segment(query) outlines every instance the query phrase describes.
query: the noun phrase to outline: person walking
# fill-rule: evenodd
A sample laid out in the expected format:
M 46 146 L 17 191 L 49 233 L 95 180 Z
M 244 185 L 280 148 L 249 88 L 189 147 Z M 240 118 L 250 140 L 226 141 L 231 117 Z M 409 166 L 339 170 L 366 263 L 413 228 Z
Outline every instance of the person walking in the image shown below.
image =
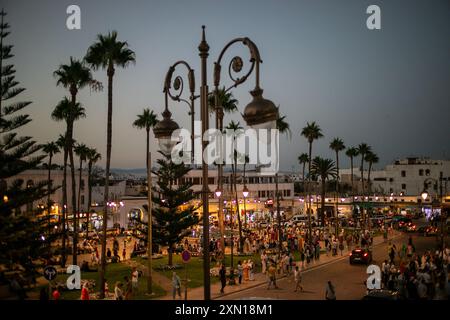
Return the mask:
M 267 256 L 265 251 L 263 251 L 263 253 L 261 255 L 262 272 L 264 274 L 266 273 L 267 263 Z
M 122 252 L 122 261 L 125 261 L 126 259 L 126 246 L 124 246 Z
M 297 292 L 300 287 L 300 291 L 303 291 L 303 288 L 301 284 L 302 278 L 301 272 L 300 271 L 298 267 L 299 266 L 296 266 L 294 272 L 295 289 L 294 292 Z
M 222 264 L 222 266 L 219 272 L 219 276 L 221 283 L 221 288 L 220 293 L 222 294 L 224 293 L 224 289 L 226 285 L 226 270 L 225 265 Z
M 328 300 L 336 300 L 335 288 L 331 281 L 328 281 L 326 286 L 325 299 Z
M 177 275 L 175 271 L 174 270 L 172 277 L 172 291 L 173 299 L 175 300 L 177 292 L 181 300 L 181 280 L 179 276 Z
M 301 264 L 301 268 L 304 269 L 305 259 L 305 253 L 303 249 L 301 249 L 300 256 Z
M 278 289 L 276 282 L 276 271 L 277 271 L 275 266 L 273 265 L 275 264 L 271 264 L 271 265 L 268 270 L 269 280 L 269 284 L 267 288 L 268 291 L 273 283 L 275 289 Z
M 254 264 L 252 260 L 248 260 L 247 265 L 248 263 L 249 273 L 249 281 L 253 281 L 255 280 L 254 277 Z
M 237 267 L 238 275 L 238 283 L 241 284 L 242 282 L 243 273 L 243 269 L 241 261 L 238 261 Z
M 131 278 L 132 292 L 135 296 L 138 292 L 139 284 L 138 279 L 139 281 L 139 272 L 138 272 L 136 267 L 133 267 L 132 269 Z
M 114 290 L 114 299 L 117 300 L 124 300 L 124 298 L 122 288 L 122 283 L 120 282 L 116 282 Z
M 128 276 L 124 276 L 125 290 L 125 295 L 124 299 L 127 300 L 131 300 L 132 298 L 132 287 L 131 282 Z

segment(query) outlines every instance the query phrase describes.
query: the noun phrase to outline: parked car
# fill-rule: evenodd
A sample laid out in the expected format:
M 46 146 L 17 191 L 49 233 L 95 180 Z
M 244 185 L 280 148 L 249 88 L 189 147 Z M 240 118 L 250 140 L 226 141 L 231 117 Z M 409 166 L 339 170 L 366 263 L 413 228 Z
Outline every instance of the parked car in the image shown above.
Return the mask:
M 417 231 L 419 234 L 420 235 L 428 237 L 429 236 L 434 236 L 437 234 L 438 230 L 438 228 L 433 226 L 427 225 L 428 226 L 423 226 L 417 229 Z
M 308 222 L 308 216 L 306 215 L 294 215 L 290 221 L 292 223 L 295 225 L 299 226 L 303 224 Z M 313 220 L 313 217 L 310 218 Z
M 417 225 L 411 222 L 407 224 L 406 227 L 406 232 L 416 232 L 417 230 Z
M 362 248 L 356 248 L 352 250 L 352 251 L 349 255 L 349 261 L 351 265 L 355 263 L 363 263 L 369 265 L 372 261 L 372 253 L 370 250 Z

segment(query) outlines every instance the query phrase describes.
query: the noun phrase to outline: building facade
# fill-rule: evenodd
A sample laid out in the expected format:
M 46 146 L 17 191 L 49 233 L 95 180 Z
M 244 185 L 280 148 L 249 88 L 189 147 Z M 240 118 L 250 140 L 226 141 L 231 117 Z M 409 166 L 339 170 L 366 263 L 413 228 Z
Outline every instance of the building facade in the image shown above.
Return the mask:
M 53 203 L 52 213 L 58 214 L 61 210 L 63 205 L 63 193 L 62 189 L 63 179 L 63 170 L 56 169 L 58 170 L 51 170 L 51 176 L 52 186 L 57 189 L 51 196 L 50 198 Z M 38 183 L 48 181 L 48 170 L 42 169 L 36 169 L 34 170 L 27 170 L 13 177 L 11 177 L 5 180 L 7 184 L 13 183 L 14 180 L 22 179 L 24 183 L 24 187 L 30 185 L 35 185 Z M 86 171 L 82 171 L 81 181 L 80 204 L 81 211 L 87 210 L 88 192 L 88 175 Z M 67 196 L 69 212 L 72 212 L 72 183 L 70 171 L 69 169 L 67 172 Z M 46 206 L 47 198 L 43 198 L 28 205 L 33 207 L 31 208 L 35 208 L 38 206 Z M 79 170 L 76 170 L 75 181 L 77 197 L 78 202 L 79 178 Z M 31 209 L 25 207 L 21 211 Z

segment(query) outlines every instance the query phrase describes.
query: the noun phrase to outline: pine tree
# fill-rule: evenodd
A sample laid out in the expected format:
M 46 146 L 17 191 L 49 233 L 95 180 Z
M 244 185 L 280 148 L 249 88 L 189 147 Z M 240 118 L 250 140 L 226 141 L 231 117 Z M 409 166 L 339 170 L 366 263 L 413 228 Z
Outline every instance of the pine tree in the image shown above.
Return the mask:
M 168 262 L 169 266 L 173 264 L 173 254 L 175 250 L 175 246 L 181 242 L 190 232 L 190 228 L 199 223 L 199 218 L 193 213 L 197 208 L 190 203 L 196 197 L 191 189 L 192 183 L 186 183 L 183 178 L 191 169 L 182 164 L 176 164 L 171 161 L 169 155 L 164 158 L 158 160 L 159 170 L 152 172 L 158 176 L 157 186 L 153 188 L 154 193 L 152 199 L 154 205 L 152 212 L 153 217 L 152 234 L 154 243 L 163 246 L 168 246 L 168 251 L 169 257 Z M 139 231 L 138 236 L 140 239 L 147 240 L 147 228 L 148 224 L 142 222 L 138 222 L 137 227 Z M 148 208 L 145 204 L 144 208 L 148 213 Z
M 38 218 L 44 207 L 23 212 L 24 207 L 30 208 L 32 203 L 39 200 L 44 202 L 48 192 L 46 187 L 47 181 L 26 185 L 22 179 L 14 179 L 15 176 L 26 170 L 33 169 L 40 165 L 45 155 L 35 155 L 43 148 L 28 136 L 19 136 L 18 131 L 31 121 L 29 115 L 20 113 L 21 110 L 30 105 L 31 101 L 17 102 L 15 98 L 26 89 L 18 87 L 18 83 L 15 79 L 15 70 L 13 64 L 7 64 L 8 59 L 13 57 L 11 50 L 13 46 L 4 44 L 4 40 L 9 34 L 9 24 L 4 21 L 6 14 L 2 9 L 0 13 L 0 91 L 1 95 L 0 104 L 0 248 L 0 264 L 5 264 L 8 268 L 15 264 L 19 264 L 23 266 L 28 274 L 34 269 L 31 260 L 38 257 L 47 256 L 49 245 L 50 237 L 47 237 L 48 231 L 48 215 Z

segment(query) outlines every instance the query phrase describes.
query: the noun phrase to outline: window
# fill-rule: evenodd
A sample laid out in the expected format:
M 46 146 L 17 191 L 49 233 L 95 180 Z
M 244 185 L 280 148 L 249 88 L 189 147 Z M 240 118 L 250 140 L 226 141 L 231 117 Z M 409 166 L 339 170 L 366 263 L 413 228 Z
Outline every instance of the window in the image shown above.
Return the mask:
M 212 185 L 215 184 L 214 179 L 215 181 L 214 177 L 209 177 L 208 180 L 208 184 Z
M 265 191 L 261 191 L 261 197 L 264 197 L 262 198 L 266 197 L 266 192 Z
M 406 177 L 406 171 L 402 170 L 401 172 L 401 176 L 404 177 Z
M 406 189 L 406 184 L 402 184 L 401 187 L 403 190 Z
M 430 174 L 430 169 L 426 169 L 425 172 L 426 176 L 429 176 Z
M 194 177 L 193 180 L 193 184 L 195 185 L 199 185 L 200 183 L 200 178 L 198 177 Z
M 85 185 L 85 181 L 83 178 L 81 181 L 81 187 L 80 185 L 82 191 L 83 189 L 84 191 Z
M 423 176 L 424 172 L 423 168 L 422 170 L 421 168 L 419 171 L 419 176 Z
M 291 190 L 287 190 L 287 197 L 290 197 L 291 195 Z
M 389 178 L 389 182 L 393 182 L 395 180 L 393 178 Z M 391 192 L 392 192 L 392 191 L 391 190 Z
M 81 195 L 81 204 L 84 205 L 85 200 L 85 196 L 83 195 Z

